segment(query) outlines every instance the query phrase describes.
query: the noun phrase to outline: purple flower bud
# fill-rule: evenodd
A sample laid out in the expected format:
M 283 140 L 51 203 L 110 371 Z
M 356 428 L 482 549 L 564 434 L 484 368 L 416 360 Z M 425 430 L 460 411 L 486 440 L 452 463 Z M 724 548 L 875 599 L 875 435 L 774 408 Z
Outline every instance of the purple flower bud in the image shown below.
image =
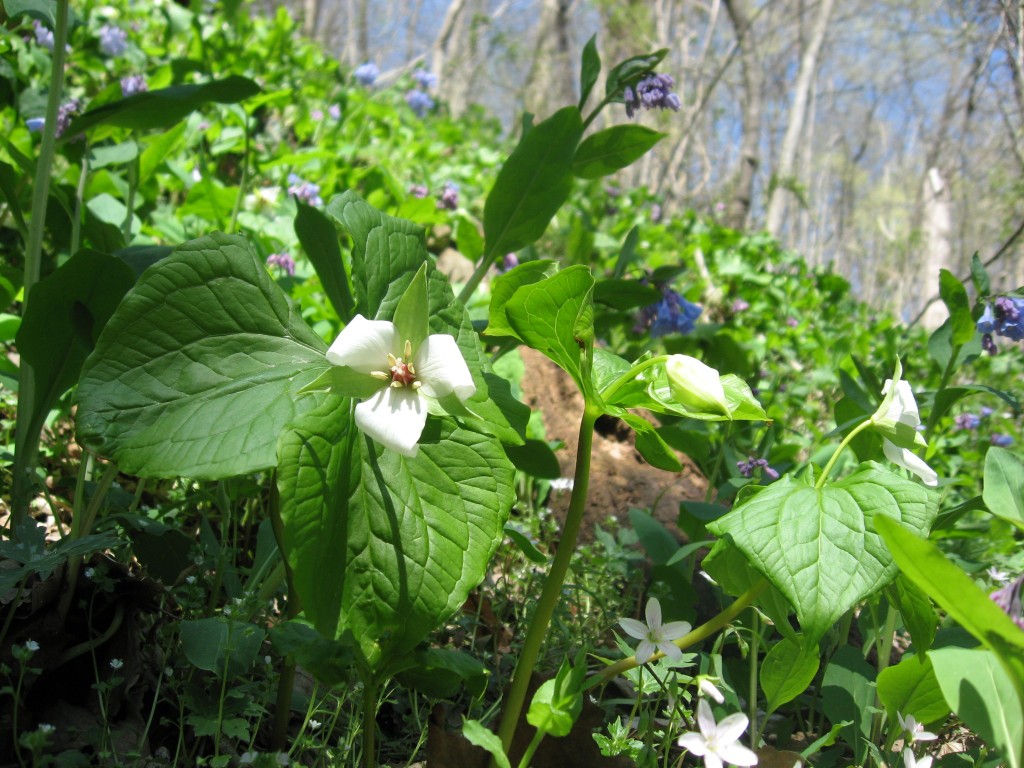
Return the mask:
M 747 460 L 737 462 L 737 467 L 741 475 L 746 478 L 752 478 L 755 469 L 760 468 L 765 476 L 771 480 L 777 480 L 779 476 L 778 472 L 770 467 L 767 459 L 749 456 Z
M 458 206 L 458 186 L 450 181 L 446 181 L 441 194 L 437 202 L 437 209 L 457 210 Z
M 993 433 L 990 437 L 990 443 L 992 446 L 1008 448 L 1014 444 L 1015 440 L 1011 435 L 1002 433 Z
M 980 414 L 982 418 L 987 418 L 991 416 L 994 412 L 992 408 L 983 405 L 980 409 Z
M 266 259 L 266 263 L 268 267 L 276 266 L 289 276 L 294 276 L 295 272 L 295 260 L 286 252 L 270 254 Z
M 434 100 L 426 93 L 419 89 L 410 89 L 405 96 L 406 102 L 416 115 L 421 118 L 428 112 L 434 108 L 435 104 Z
M 651 222 L 656 224 L 662 221 L 663 215 L 663 210 L 661 205 L 657 203 L 653 203 L 651 207 L 650 212 L 650 216 Z
M 429 192 L 428 188 L 423 185 L 414 184 L 409 187 L 408 192 L 411 196 L 418 199 L 422 199 L 428 196 Z
M 426 91 L 434 87 L 437 82 L 437 76 L 430 72 L 424 68 L 418 68 L 413 74 L 413 78 L 421 89 Z
M 338 121 L 341 117 L 341 109 L 340 105 L 336 104 L 331 104 L 328 109 L 328 114 L 332 119 Z
M 324 118 L 324 112 L 319 109 L 312 109 L 310 115 L 311 119 L 315 122 L 322 122 Z
M 128 45 L 128 39 L 126 31 L 116 26 L 110 24 L 106 24 L 100 28 L 98 32 L 100 48 L 104 54 L 110 57 L 119 57 L 126 52 Z
M 366 87 L 371 87 L 375 82 L 380 73 L 377 65 L 371 62 L 367 62 L 356 68 L 353 74 L 358 83 Z
M 794 328 L 799 325 L 799 321 L 794 317 L 791 316 L 786 319 L 785 323 L 789 327 Z
M 998 353 L 998 347 L 995 343 L 991 333 L 984 333 L 981 344 L 984 351 L 991 355 L 994 355 Z
M 121 79 L 120 83 L 121 85 L 122 96 L 126 98 L 137 94 L 146 92 L 149 89 L 143 75 L 132 75 Z
M 73 118 L 82 110 L 82 103 L 77 99 L 73 98 L 61 105 L 58 109 L 56 121 L 56 136 L 61 137 L 70 125 Z
M 738 297 L 733 303 L 732 308 L 733 313 L 741 313 L 747 311 L 750 307 L 748 302 Z
M 502 267 L 502 271 L 508 271 L 519 265 L 519 261 L 516 253 L 508 253 L 503 258 Z

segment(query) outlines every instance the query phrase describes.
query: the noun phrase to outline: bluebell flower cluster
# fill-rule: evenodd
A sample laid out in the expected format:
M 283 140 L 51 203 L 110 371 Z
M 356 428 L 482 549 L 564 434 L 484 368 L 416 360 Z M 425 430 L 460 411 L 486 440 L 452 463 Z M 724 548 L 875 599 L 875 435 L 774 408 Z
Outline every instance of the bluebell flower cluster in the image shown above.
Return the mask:
M 760 468 L 765 476 L 771 480 L 775 480 L 779 478 L 779 473 L 770 467 L 768 461 L 763 458 L 756 458 L 750 455 L 747 460 L 737 462 L 737 467 L 741 475 L 746 478 L 752 477 L 755 469 Z
M 418 68 L 413 74 L 413 78 L 421 89 L 425 91 L 429 90 L 435 86 L 437 82 L 437 76 L 424 68 Z
M 37 44 L 51 51 L 53 50 L 55 42 L 53 31 L 41 23 L 38 19 L 34 19 L 32 23 L 35 37 Z
M 648 330 L 651 337 L 655 338 L 672 333 L 687 334 L 694 330 L 696 320 L 703 311 L 701 307 L 688 301 L 677 292 L 665 285 L 661 287 L 663 299 L 641 310 L 634 326 L 634 332 L 641 333 Z
M 123 98 L 126 98 L 137 94 L 147 92 L 148 86 L 143 75 L 131 75 L 121 79 L 120 83 Z
M 437 202 L 437 209 L 456 210 L 458 207 L 458 186 L 454 183 L 450 181 L 446 181 L 444 185 L 440 196 Z
M 375 63 L 368 62 L 361 65 L 354 70 L 353 75 L 358 83 L 365 87 L 370 87 L 374 84 L 380 73 L 379 69 Z
M 998 350 L 993 338 L 993 334 L 1005 337 L 1015 341 L 1024 340 L 1024 298 L 1017 298 L 1006 296 L 1000 296 L 991 303 L 986 305 L 982 316 L 978 319 L 976 327 L 979 332 L 983 334 L 982 343 L 983 349 L 991 354 L 995 354 Z
M 404 95 L 407 103 L 417 116 L 422 118 L 425 114 L 434 108 L 435 103 L 432 97 L 424 91 L 419 89 L 411 89 Z
M 1010 447 L 1015 443 L 1015 439 L 1010 435 L 1003 433 L 993 433 L 990 437 L 990 444 L 993 446 L 1006 448 Z
M 278 267 L 285 273 L 290 276 L 294 276 L 296 265 L 294 259 L 286 252 L 270 254 L 266 260 L 267 267 Z
M 61 137 L 69 127 L 73 119 L 81 110 L 83 105 L 78 98 L 73 98 L 59 106 L 56 121 L 56 136 Z
M 677 95 L 671 91 L 676 81 L 669 75 L 651 73 L 639 81 L 634 88 L 626 87 L 623 94 L 627 115 L 630 119 L 641 109 L 670 109 L 677 112 L 681 107 L 681 103 Z
M 100 50 L 106 55 L 110 57 L 118 57 L 123 55 L 126 51 L 128 47 L 128 37 L 126 31 L 114 25 L 106 24 L 98 30 Z
M 1024 592 L 1024 572 L 1018 577 L 1001 589 L 991 593 L 990 598 L 1024 631 L 1024 603 L 1022 603 L 1022 592 Z
M 323 204 L 323 200 L 320 196 L 320 186 L 304 180 L 296 174 L 292 173 L 288 177 L 289 186 L 288 189 L 288 194 L 296 197 L 311 206 L 318 206 Z
M 954 424 L 957 429 L 962 430 L 977 430 L 981 423 L 981 417 L 972 413 L 960 413 L 954 419 Z

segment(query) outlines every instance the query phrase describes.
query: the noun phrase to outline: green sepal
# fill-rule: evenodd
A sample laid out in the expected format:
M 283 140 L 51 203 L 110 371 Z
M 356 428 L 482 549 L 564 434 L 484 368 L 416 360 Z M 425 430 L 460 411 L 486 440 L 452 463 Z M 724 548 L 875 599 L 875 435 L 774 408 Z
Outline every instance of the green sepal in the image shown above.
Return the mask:
M 427 338 L 429 318 L 427 281 L 426 272 L 426 262 L 420 267 L 402 296 L 396 308 L 393 320 L 400 345 L 408 339 L 414 351 Z

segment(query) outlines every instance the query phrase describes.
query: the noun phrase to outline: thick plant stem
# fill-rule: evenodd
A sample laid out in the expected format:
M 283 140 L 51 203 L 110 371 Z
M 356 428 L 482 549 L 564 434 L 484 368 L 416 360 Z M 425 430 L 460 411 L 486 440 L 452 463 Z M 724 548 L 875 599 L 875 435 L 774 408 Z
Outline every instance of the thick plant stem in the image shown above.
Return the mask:
M 535 666 L 553 614 L 559 600 L 577 540 L 587 500 L 594 426 L 600 411 L 594 404 L 587 402 L 580 426 L 573 491 L 559 547 L 546 580 L 518 660 L 509 692 L 505 699 L 502 718 L 498 732 L 504 751 L 508 753 L 525 699 L 531 676 Z
M 51 172 L 56 146 L 56 126 L 64 79 L 65 48 L 68 30 L 69 0 L 57 0 L 51 77 L 41 145 L 34 179 L 31 216 L 23 277 L 23 304 L 27 305 L 30 290 L 40 277 L 42 244 Z M 33 421 L 35 377 L 33 368 L 22 355 L 19 372 L 19 390 L 16 426 L 15 455 L 10 528 L 16 538 L 18 529 L 27 516 L 32 478 L 38 456 L 39 431 Z

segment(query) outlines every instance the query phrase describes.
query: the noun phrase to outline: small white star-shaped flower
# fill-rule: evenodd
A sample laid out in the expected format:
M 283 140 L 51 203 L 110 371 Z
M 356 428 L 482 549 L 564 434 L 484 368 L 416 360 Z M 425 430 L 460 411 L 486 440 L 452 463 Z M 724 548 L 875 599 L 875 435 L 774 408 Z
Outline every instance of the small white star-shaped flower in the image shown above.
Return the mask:
M 917 760 L 909 747 L 904 749 L 903 753 L 904 761 L 904 768 L 930 768 L 934 759 L 930 756 L 925 756 Z
M 748 725 L 748 718 L 741 713 L 735 713 L 728 716 L 719 723 L 715 721 L 711 708 L 705 699 L 699 699 L 697 707 L 697 722 L 700 732 L 688 732 L 679 737 L 678 745 L 696 756 L 704 758 L 704 763 L 707 768 L 722 768 L 725 763 L 738 766 L 752 766 L 757 764 L 759 758 L 753 751 L 741 745 L 738 741 Z
M 333 365 L 345 367 L 356 374 L 356 386 L 351 395 L 365 398 L 355 407 L 355 421 L 361 431 L 386 447 L 404 456 L 413 457 L 418 453 L 418 443 L 426 422 L 429 400 L 438 400 L 453 394 L 463 403 L 477 391 L 471 374 L 454 337 L 447 334 L 428 335 L 414 350 L 409 340 L 401 339 L 395 325 L 389 321 L 369 320 L 357 314 L 343 330 L 325 355 Z
M 923 723 L 918 723 L 913 715 L 909 715 L 904 718 L 902 714 L 897 711 L 897 718 L 901 728 L 907 733 L 909 738 L 908 743 L 923 741 L 930 741 L 938 738 L 937 734 L 925 731 Z
M 683 637 L 691 631 L 690 622 L 672 622 L 663 625 L 660 602 L 653 597 L 648 600 L 645 612 L 647 623 L 627 618 L 620 619 L 619 623 L 623 630 L 627 634 L 641 641 L 637 648 L 635 656 L 637 664 L 643 664 L 659 650 L 668 657 L 674 659 L 682 658 L 682 650 L 671 641 Z

